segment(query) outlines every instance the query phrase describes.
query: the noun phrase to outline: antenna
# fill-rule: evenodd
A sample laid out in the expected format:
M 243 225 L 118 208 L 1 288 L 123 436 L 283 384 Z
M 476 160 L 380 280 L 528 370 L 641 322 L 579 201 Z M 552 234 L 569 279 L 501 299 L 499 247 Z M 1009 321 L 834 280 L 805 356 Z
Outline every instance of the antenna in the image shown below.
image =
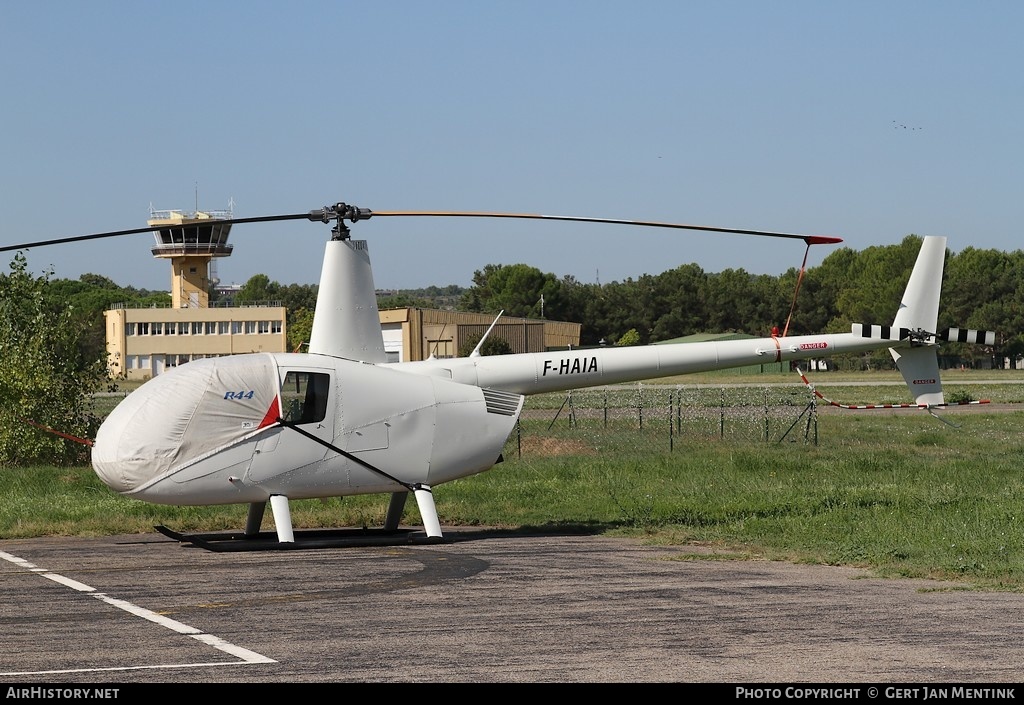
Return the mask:
M 477 344 L 469 357 L 480 357 L 481 353 L 480 351 L 484 342 L 487 338 L 494 327 L 505 311 L 501 310 Z

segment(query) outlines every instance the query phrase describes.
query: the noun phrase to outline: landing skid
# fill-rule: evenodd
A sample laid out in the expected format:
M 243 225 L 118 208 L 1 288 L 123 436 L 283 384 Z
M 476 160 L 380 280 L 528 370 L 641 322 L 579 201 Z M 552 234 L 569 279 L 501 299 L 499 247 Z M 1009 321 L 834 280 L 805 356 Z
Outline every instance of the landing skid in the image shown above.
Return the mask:
M 248 535 L 242 532 L 206 533 L 186 534 L 158 524 L 155 529 L 160 533 L 178 542 L 217 552 L 267 551 L 276 550 L 302 550 L 326 548 L 436 544 L 445 542 L 442 537 L 427 536 L 424 532 L 404 529 L 327 529 L 294 531 L 294 541 L 280 542 L 277 532 L 261 532 Z

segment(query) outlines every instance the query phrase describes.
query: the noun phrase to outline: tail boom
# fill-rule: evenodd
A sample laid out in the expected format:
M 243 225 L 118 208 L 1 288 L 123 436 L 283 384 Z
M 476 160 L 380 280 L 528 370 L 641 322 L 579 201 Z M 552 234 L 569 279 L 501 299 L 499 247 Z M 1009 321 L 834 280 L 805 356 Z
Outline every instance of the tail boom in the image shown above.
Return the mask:
M 893 341 L 866 338 L 848 333 L 725 341 L 670 344 L 604 349 L 591 349 L 434 360 L 402 364 L 402 371 L 446 376 L 457 382 L 529 395 L 755 365 L 862 352 L 893 347 Z

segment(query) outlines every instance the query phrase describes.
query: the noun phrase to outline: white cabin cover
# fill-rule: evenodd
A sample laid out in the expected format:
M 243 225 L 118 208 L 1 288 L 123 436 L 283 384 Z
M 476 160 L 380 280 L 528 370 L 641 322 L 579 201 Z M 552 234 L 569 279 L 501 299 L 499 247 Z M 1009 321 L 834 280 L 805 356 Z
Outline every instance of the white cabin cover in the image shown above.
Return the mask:
M 222 449 L 238 443 L 275 423 L 280 414 L 279 377 L 276 362 L 271 354 L 256 353 L 195 360 L 152 379 L 130 395 L 109 415 L 97 434 L 92 455 L 93 468 L 117 491 L 128 491 Z

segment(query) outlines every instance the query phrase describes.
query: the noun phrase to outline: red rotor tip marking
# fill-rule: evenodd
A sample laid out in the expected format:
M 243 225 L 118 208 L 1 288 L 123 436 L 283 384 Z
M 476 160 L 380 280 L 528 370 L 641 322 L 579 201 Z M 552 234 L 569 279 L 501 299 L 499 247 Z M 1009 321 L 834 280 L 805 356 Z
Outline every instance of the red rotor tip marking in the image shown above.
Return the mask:
M 808 236 L 804 238 L 808 245 L 819 244 L 835 244 L 843 242 L 842 238 L 827 236 Z
M 52 428 L 28 419 L 21 419 L 23 422 L 45 431 L 64 438 L 84 445 L 92 446 L 94 442 L 90 439 L 85 439 L 56 430 Z

